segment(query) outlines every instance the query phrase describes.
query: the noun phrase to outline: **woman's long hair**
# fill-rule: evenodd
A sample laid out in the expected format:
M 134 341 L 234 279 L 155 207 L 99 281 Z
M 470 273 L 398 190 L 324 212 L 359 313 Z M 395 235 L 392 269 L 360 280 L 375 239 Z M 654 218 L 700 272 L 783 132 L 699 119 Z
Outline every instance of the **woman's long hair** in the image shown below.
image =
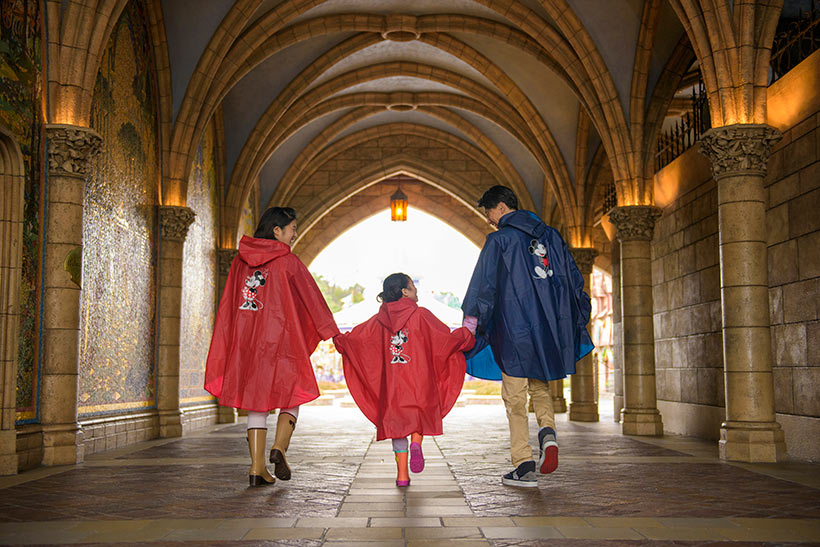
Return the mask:
M 266 210 L 259 221 L 258 225 L 253 237 L 258 238 L 271 239 L 275 240 L 274 231 L 275 226 L 283 229 L 297 218 L 295 210 L 289 207 L 273 207 Z

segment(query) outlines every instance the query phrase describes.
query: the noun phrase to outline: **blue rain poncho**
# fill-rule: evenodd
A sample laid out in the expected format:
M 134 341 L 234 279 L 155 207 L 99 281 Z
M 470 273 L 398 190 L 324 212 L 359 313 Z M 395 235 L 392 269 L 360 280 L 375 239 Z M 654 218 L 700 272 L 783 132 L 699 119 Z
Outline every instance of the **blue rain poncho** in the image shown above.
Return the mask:
M 590 297 L 584 291 L 584 280 L 566 244 L 558 232 L 530 211 L 513 211 L 500 218 L 497 231 L 488 235 L 480 255 L 462 305 L 465 315 L 478 317 L 475 348 L 466 354 L 468 375 L 491 380 L 501 380 L 500 369 L 509 376 L 531 378 L 547 381 L 563 378 L 575 372 L 575 363 L 594 348 L 586 327 L 591 312 Z

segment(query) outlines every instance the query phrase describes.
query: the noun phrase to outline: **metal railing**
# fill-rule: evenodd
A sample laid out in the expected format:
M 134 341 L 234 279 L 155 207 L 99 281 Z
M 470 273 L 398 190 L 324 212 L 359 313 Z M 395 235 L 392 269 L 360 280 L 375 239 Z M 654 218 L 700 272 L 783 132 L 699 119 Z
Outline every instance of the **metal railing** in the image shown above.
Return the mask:
M 666 166 L 696 143 L 700 138 L 711 126 L 708 101 L 703 81 L 699 80 L 693 91 L 691 110 L 684 113 L 679 121 L 659 135 L 655 160 L 655 166 L 656 172 Z
M 801 10 L 796 19 L 790 20 L 783 19 L 779 24 L 772 46 L 770 84 L 777 80 L 815 51 L 820 47 L 820 10 L 813 8 L 805 12 Z

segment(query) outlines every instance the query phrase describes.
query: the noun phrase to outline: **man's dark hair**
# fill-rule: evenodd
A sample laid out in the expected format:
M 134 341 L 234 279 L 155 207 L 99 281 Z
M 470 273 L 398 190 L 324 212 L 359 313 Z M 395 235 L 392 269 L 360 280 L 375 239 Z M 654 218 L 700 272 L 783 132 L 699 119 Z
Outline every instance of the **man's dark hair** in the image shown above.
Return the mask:
M 511 210 L 518 210 L 518 200 L 512 189 L 502 185 L 496 185 L 487 190 L 480 199 L 477 204 L 479 208 L 491 209 L 495 208 L 498 204 L 504 202 Z
M 274 235 L 274 228 L 277 227 L 283 229 L 289 224 L 297 218 L 296 212 L 291 207 L 272 207 L 265 211 L 260 220 L 254 235 L 255 238 L 276 239 Z

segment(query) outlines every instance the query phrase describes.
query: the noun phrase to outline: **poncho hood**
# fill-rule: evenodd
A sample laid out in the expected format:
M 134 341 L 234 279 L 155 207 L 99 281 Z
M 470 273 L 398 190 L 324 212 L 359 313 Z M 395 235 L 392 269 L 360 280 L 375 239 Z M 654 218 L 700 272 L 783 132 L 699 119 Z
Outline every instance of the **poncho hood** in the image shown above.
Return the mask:
M 240 241 L 238 252 L 239 256 L 248 266 L 253 267 L 259 266 L 269 262 L 274 259 L 291 253 L 290 246 L 277 240 L 258 238 L 243 236 Z
M 542 235 L 546 232 L 547 226 L 543 221 L 534 214 L 528 211 L 522 210 L 518 210 L 506 214 L 499 220 L 498 227 L 500 229 L 506 226 L 515 228 L 527 234 L 535 239 L 540 239 Z
M 407 297 L 403 297 L 398 300 L 391 302 L 386 302 L 382 304 L 377 315 L 377 319 L 389 332 L 394 333 L 402 329 L 418 307 L 417 303 L 413 300 Z

